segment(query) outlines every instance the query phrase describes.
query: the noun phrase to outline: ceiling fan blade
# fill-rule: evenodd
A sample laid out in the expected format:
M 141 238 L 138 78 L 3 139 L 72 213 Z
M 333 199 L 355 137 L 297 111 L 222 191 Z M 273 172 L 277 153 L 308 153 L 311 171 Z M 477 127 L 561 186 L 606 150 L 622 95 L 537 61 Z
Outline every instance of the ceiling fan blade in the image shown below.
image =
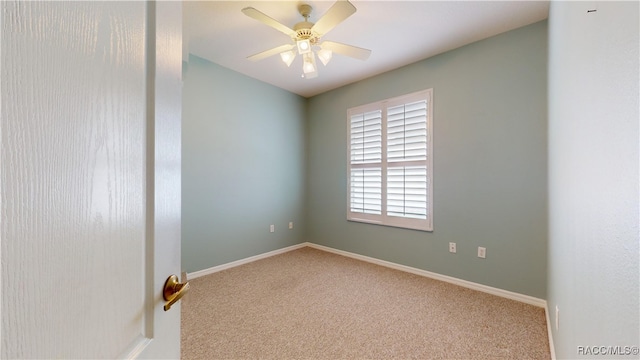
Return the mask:
M 258 61 L 266 58 L 286 51 L 290 50 L 295 46 L 292 44 L 285 44 L 287 45 L 282 45 L 275 48 L 270 49 L 251 56 L 247 57 L 248 60 L 253 61 Z
M 242 9 L 242 12 L 246 15 L 263 23 L 291 37 L 295 37 L 295 31 L 263 13 L 256 9 L 252 7 L 247 7 Z
M 325 41 L 320 44 L 321 48 L 333 51 L 333 52 L 361 60 L 367 60 L 371 54 L 371 50 L 366 49 L 344 44 L 330 41 Z
M 339 0 L 318 20 L 311 29 L 321 36 L 325 35 L 327 33 L 340 23 L 357 11 L 356 9 L 348 0 Z

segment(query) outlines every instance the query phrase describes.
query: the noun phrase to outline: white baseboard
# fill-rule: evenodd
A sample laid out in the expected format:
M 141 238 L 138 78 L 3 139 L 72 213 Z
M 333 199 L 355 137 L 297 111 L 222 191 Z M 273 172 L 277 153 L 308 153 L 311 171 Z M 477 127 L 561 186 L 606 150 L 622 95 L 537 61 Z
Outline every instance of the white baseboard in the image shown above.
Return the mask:
M 308 246 L 308 243 L 302 243 L 279 249 L 265 253 L 242 259 L 228 263 L 197 271 L 191 273 L 187 273 L 187 279 L 190 280 L 200 277 L 235 267 L 277 255 L 298 249 Z
M 242 265 L 259 260 L 305 247 L 309 247 L 324 251 L 333 253 L 363 261 L 410 273 L 446 282 L 456 285 L 502 297 L 540 307 L 546 308 L 546 301 L 538 298 L 476 283 L 432 272 L 366 256 L 308 242 L 298 244 L 258 255 L 187 274 L 187 279 L 189 280 Z M 548 316 L 547 316 L 547 324 L 549 327 Z
M 513 292 L 480 284 L 428 271 L 386 261 L 362 255 L 311 243 L 305 243 L 304 245 L 317 249 L 345 256 L 379 265 L 398 270 L 446 282 L 456 285 L 513 300 L 544 308 L 547 305 L 545 300 L 518 293 Z
M 547 326 L 548 334 L 548 338 L 550 350 L 551 358 L 552 360 L 556 360 L 556 357 L 554 343 L 552 333 L 551 324 L 548 306 L 548 304 L 545 300 L 545 313 Z

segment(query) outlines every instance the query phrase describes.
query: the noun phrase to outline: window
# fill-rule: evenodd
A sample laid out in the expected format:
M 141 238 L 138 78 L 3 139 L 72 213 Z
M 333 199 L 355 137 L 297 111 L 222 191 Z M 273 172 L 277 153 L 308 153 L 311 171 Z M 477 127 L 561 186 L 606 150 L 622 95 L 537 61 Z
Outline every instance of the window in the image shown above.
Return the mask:
M 347 220 L 356 221 L 428 231 L 433 231 L 432 212 L 433 207 L 432 194 L 432 88 L 415 93 L 349 109 L 348 114 L 349 152 L 348 177 L 349 200 Z

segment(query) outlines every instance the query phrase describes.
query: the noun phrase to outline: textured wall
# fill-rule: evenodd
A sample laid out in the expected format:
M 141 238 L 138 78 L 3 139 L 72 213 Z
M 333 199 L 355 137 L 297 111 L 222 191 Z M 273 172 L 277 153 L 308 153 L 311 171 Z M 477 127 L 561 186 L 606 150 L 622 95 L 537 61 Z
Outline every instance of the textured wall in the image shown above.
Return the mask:
M 189 272 L 200 270 L 302 242 L 303 222 L 305 139 L 305 99 L 293 94 L 239 74 L 197 57 L 191 55 L 186 70 L 183 94 L 183 177 L 182 249 L 183 267 Z M 294 230 L 288 230 L 288 221 L 294 221 Z M 270 224 L 276 225 L 275 233 L 268 232 Z
M 638 226 L 639 174 L 638 162 L 639 120 L 639 2 L 552 2 L 549 21 L 549 245 L 548 300 L 551 316 L 551 324 L 555 324 L 555 305 L 560 309 L 559 331 L 553 330 L 557 358 L 580 358 L 578 346 L 638 346 L 640 335 L 639 313 L 640 305 L 639 296 L 640 270 Z
M 547 190 L 546 154 L 547 23 L 541 22 L 493 37 L 309 99 L 308 227 L 307 239 L 316 243 L 541 298 L 546 298 Z M 434 114 L 434 232 L 423 232 L 346 221 L 347 191 L 346 111 L 350 107 L 433 87 Z M 477 246 L 487 247 L 487 259 L 477 259 Z M 448 253 L 448 242 L 457 242 L 457 254 Z

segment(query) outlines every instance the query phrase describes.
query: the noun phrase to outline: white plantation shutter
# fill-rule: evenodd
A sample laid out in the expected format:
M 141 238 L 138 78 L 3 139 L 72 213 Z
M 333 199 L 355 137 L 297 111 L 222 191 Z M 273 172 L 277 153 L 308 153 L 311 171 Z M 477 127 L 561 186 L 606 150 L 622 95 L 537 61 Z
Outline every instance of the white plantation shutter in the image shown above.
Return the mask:
M 382 172 L 381 168 L 382 154 L 382 112 L 378 110 L 368 112 L 355 114 L 350 117 L 350 162 L 352 166 L 350 173 L 350 211 L 366 214 L 382 214 Z M 355 165 L 362 165 L 368 167 L 353 167 Z
M 365 168 L 361 169 L 351 169 L 351 212 L 359 212 L 367 214 L 381 214 L 382 208 L 382 176 L 380 168 Z
M 350 148 L 351 164 L 380 163 L 382 158 L 382 120 L 381 111 L 377 110 L 371 112 L 353 115 L 350 121 L 351 146 Z
M 391 107 L 387 111 L 387 162 L 393 162 L 419 160 L 426 160 L 427 134 L 427 112 L 426 100 L 414 103 Z
M 427 158 L 427 100 L 420 101 L 387 108 L 387 215 L 391 216 L 423 219 L 427 219 L 427 168 L 425 162 Z M 397 163 L 415 166 L 396 166 Z
M 398 167 L 388 168 L 387 175 L 387 215 L 392 216 L 422 219 L 427 219 L 427 189 L 428 185 L 427 178 L 427 168 L 424 166 L 416 166 L 414 167 Z
M 430 231 L 432 227 L 432 174 L 431 135 L 432 121 L 431 101 L 432 89 L 355 108 L 348 110 L 349 128 L 349 201 L 348 220 L 358 221 Z

